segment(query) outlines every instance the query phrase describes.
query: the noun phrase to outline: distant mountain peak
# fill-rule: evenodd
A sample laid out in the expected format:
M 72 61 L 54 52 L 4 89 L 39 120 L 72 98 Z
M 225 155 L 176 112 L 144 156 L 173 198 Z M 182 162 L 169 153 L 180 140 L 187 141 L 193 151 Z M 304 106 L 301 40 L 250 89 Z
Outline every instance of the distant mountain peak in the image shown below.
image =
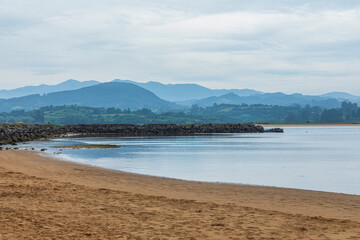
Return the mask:
M 10 111 L 16 108 L 19 109 L 29 110 L 51 105 L 55 106 L 70 105 L 76 105 L 94 107 L 114 107 L 122 109 L 126 109 L 129 108 L 133 110 L 144 108 L 148 108 L 157 111 L 164 109 L 174 109 L 179 107 L 178 105 L 164 100 L 160 98 L 150 91 L 131 83 L 108 82 L 106 83 L 98 84 L 86 87 L 80 89 L 63 91 L 41 95 L 32 95 L 4 100 L 0 102 L 0 111 Z
M 288 95 L 280 92 L 274 93 L 267 93 L 259 95 L 243 96 L 239 96 L 233 93 L 228 93 L 220 96 L 216 96 L 205 98 L 191 103 L 203 107 L 208 107 L 214 104 L 228 104 L 239 105 L 246 104 L 250 105 L 255 104 L 274 105 L 283 106 L 290 106 L 296 104 L 304 106 L 307 105 L 314 106 L 318 106 L 326 108 L 332 108 L 340 106 L 340 102 L 335 99 L 327 99 L 317 96 L 310 96 L 299 94 L 292 94 Z
M 193 83 L 171 83 L 165 84 L 157 81 L 141 82 L 137 82 L 129 80 L 119 79 L 115 79 L 110 82 L 127 83 L 136 85 L 150 91 L 162 99 L 183 104 L 186 106 L 190 106 L 200 100 L 206 99 L 211 97 L 213 99 L 219 97 L 219 99 L 232 98 L 225 101 L 226 103 L 230 102 L 239 97 L 253 99 L 257 98 L 258 102 L 262 102 L 266 104 L 272 102 L 276 104 L 285 104 L 289 98 L 294 98 L 290 102 L 298 101 L 301 105 L 301 102 L 308 102 L 312 105 L 318 101 L 335 100 L 329 105 L 322 103 L 322 106 L 336 106 L 335 102 L 348 101 L 360 103 L 360 97 L 343 92 L 332 92 L 317 96 L 311 96 L 298 93 L 287 95 L 281 92 L 270 93 L 266 93 L 247 88 L 243 89 L 212 89 Z M 0 99 L 7 99 L 17 97 L 21 97 L 36 94 L 42 95 L 57 92 L 74 90 L 96 85 L 97 85 L 102 83 L 94 80 L 84 81 L 80 81 L 73 79 L 69 79 L 56 85 L 48 85 L 44 84 L 37 86 L 30 86 L 9 90 L 0 90 Z M 275 97 L 283 100 L 274 101 Z
M 49 85 L 43 84 L 36 86 L 27 86 L 10 90 L 0 90 L 0 97 L 1 99 L 5 99 L 17 97 L 21 97 L 29 95 L 38 94 L 47 94 L 49 93 L 62 91 L 79 89 L 83 87 L 91 86 L 101 83 L 94 80 L 91 80 L 82 82 L 77 80 L 71 79 L 70 79 L 55 85 Z
M 61 83 L 67 83 L 80 82 L 80 81 L 73 79 L 69 79 L 63 82 Z
M 347 100 L 356 99 L 360 99 L 360 97 L 358 96 L 353 95 L 345 92 L 339 92 L 333 91 L 335 92 L 331 92 L 324 94 L 323 94 L 319 96 L 332 98 L 345 99 L 349 99 Z

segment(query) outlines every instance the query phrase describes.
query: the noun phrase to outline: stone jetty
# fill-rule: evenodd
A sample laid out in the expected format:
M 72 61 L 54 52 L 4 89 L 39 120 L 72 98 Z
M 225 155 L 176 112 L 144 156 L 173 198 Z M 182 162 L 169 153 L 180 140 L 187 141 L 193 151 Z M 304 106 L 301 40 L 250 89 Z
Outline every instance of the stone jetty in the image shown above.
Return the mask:
M 60 126 L 48 124 L 29 124 L 17 123 L 15 124 L 0 124 L 0 144 L 14 144 L 18 142 L 23 142 L 54 137 L 72 133 L 77 134 L 95 136 L 107 135 L 118 136 L 182 136 L 198 134 L 227 133 L 252 133 L 275 132 L 283 132 L 283 129 L 277 128 L 266 130 L 261 126 L 253 124 L 146 124 L 142 125 L 126 124 L 81 124 Z

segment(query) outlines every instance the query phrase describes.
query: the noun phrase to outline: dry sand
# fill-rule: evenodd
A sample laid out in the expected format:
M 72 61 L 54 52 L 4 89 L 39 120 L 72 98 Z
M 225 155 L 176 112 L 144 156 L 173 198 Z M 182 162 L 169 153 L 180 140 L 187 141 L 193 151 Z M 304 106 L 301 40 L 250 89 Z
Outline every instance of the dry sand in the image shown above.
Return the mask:
M 60 161 L 28 151 L 0 151 L 0 239 L 287 239 L 360 239 L 360 196 L 278 188 L 223 184 L 192 182 L 131 174 L 67 162 Z

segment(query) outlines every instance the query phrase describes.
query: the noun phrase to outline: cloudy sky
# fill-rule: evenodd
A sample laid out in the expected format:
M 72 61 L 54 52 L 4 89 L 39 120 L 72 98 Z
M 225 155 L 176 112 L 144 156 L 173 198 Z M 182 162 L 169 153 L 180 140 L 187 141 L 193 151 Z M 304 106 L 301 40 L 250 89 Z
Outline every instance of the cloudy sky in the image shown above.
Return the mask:
M 151 81 L 159 81 L 165 83 L 196 83 L 213 88 L 250 88 L 270 92 L 282 91 L 287 93 L 300 92 L 310 94 L 322 93 L 332 91 L 345 91 L 355 94 L 360 94 L 360 1 L 356 0 L 321 1 L 289 0 L 195 0 L 55 0 L 0 0 L 0 89 L 17 87 L 25 85 L 55 84 L 68 79 L 109 81 L 116 78 L 133 80 L 142 82 Z

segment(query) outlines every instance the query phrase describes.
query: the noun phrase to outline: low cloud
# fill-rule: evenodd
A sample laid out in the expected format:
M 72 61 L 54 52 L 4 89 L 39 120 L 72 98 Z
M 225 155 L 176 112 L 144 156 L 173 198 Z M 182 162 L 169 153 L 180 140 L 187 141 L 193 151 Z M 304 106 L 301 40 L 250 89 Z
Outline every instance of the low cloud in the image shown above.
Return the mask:
M 261 0 L 244 3 L 234 0 L 214 1 L 175 1 L 171 3 L 161 0 L 148 2 L 143 0 L 129 1 L 106 0 L 102 1 L 43 1 L 39 0 L 29 1 L 0 1 L 0 48 L 2 55 L 0 62 L 1 83 L 4 88 L 43 83 L 55 83 L 71 78 L 82 80 L 95 79 L 101 81 L 108 81 L 114 78 L 130 79 L 140 81 L 154 80 L 171 83 L 184 82 L 198 83 L 211 87 L 244 88 L 253 88 L 264 91 L 276 91 L 313 93 L 331 91 L 349 91 L 360 95 L 360 43 L 360 3 L 356 1 L 329 1 L 328 4 L 305 1 L 268 1 Z M 353 84 L 350 88 L 342 83 Z

